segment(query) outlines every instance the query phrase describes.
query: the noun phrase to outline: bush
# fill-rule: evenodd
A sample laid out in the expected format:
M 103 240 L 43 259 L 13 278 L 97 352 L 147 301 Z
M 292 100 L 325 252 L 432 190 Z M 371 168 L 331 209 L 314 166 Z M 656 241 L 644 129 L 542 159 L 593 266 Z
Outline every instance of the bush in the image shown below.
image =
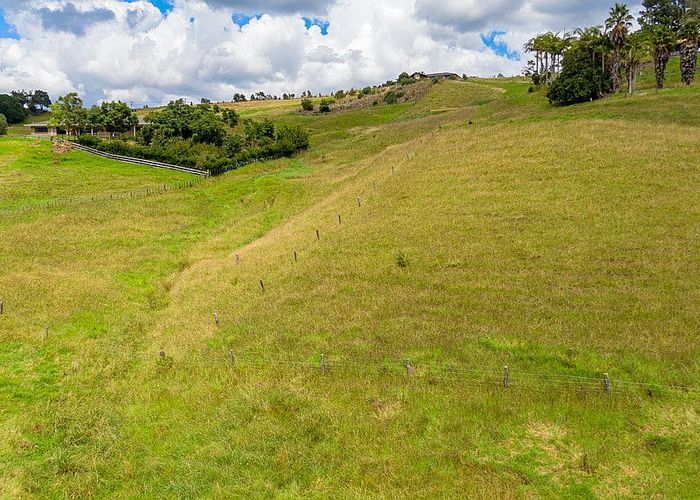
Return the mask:
M 313 111 L 314 107 L 313 103 L 310 98 L 306 98 L 301 101 L 302 110 L 307 111 Z
M 335 99 L 331 98 L 325 98 L 320 101 L 319 111 L 322 113 L 327 113 L 331 111 L 331 107 L 330 109 L 331 104 L 335 103 Z
M 563 74 L 552 83 L 548 91 L 547 96 L 551 103 L 560 106 L 584 102 L 598 98 L 598 85 L 595 71 L 587 69 L 571 74 Z
M 394 91 L 390 91 L 384 95 L 384 102 L 390 105 L 396 104 L 398 100 L 398 94 Z
M 285 155 L 290 156 L 297 151 L 307 149 L 309 145 L 309 136 L 307 131 L 298 126 L 294 127 L 290 126 L 280 126 L 277 131 L 277 142 L 280 152 Z
M 77 137 L 77 142 L 82 145 L 94 148 L 98 147 L 102 141 L 98 137 L 90 135 L 81 135 Z
M 561 74 L 553 81 L 548 90 L 547 96 L 552 104 L 560 106 L 584 102 L 598 98 L 610 88 L 611 83 L 610 76 L 601 70 L 585 48 L 579 45 L 573 45 L 566 53 Z
M 7 134 L 8 128 L 8 123 L 6 117 L 2 114 L 0 114 L 0 136 L 3 136 Z

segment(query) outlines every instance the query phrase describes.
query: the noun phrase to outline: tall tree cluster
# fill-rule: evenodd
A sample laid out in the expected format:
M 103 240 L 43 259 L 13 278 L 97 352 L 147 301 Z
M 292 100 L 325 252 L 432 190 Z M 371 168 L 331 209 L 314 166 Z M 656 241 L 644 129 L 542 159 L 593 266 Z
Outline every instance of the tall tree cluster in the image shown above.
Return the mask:
M 640 65 L 647 57 L 653 60 L 656 85 L 659 89 L 664 87 L 666 71 L 671 55 L 677 50 L 680 55 L 680 68 L 682 81 L 689 86 L 695 79 L 698 49 L 700 45 L 700 0 L 644 0 L 638 20 L 640 30 L 632 31 L 635 19 L 626 4 L 617 3 L 611 8 L 603 26 L 577 28 L 572 34 L 547 32 L 533 38 L 525 44 L 525 50 L 535 56 L 529 62 L 524 74 L 531 76 L 534 84 L 548 86 L 548 95 L 554 104 L 566 104 L 602 97 L 609 91 L 617 93 L 623 89 L 623 76 L 629 93 L 634 92 Z M 593 83 L 584 79 L 595 78 L 596 93 L 592 93 Z M 572 85 L 576 88 L 564 88 Z
M 42 90 L 27 91 L 23 90 L 16 90 L 8 94 L 4 94 L 0 95 L 0 114 L 4 115 L 8 123 L 13 124 L 19 123 L 29 117 L 38 115 L 47 111 L 51 105 L 51 100 L 49 94 Z

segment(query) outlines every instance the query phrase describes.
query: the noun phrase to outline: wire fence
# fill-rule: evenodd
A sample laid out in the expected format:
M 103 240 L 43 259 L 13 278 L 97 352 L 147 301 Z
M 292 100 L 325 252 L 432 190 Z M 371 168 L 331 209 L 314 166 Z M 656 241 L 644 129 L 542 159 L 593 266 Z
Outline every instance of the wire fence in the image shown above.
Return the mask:
M 138 199 L 169 192 L 191 188 L 196 186 L 206 178 L 204 177 L 196 177 L 191 180 L 171 183 L 166 183 L 154 186 L 146 187 L 130 191 L 123 191 L 93 194 L 56 199 L 46 200 L 39 200 L 19 205 L 0 207 L 0 213 L 29 212 L 33 210 L 48 209 L 89 204 L 100 202 L 133 199 Z
M 347 358 L 332 357 L 322 353 L 304 359 L 248 353 L 239 354 L 234 351 L 213 350 L 206 348 L 201 353 L 210 365 L 228 365 L 229 370 L 244 372 L 267 369 L 303 371 L 332 379 L 334 374 L 352 374 L 371 378 L 396 377 L 419 383 L 431 384 L 442 383 L 466 383 L 507 390 L 522 388 L 547 391 L 552 389 L 583 390 L 607 394 L 620 393 L 639 393 L 650 396 L 661 393 L 669 393 L 700 398 L 700 388 L 691 385 L 644 382 L 611 377 L 606 372 L 596 376 L 575 375 L 522 370 L 509 366 L 474 367 L 458 362 L 445 363 L 435 362 L 417 362 L 409 358 L 402 359 L 390 358 L 371 360 L 351 360 Z M 188 364 L 185 358 L 170 357 L 164 349 L 158 353 L 157 361 L 173 367 L 182 362 L 183 366 Z

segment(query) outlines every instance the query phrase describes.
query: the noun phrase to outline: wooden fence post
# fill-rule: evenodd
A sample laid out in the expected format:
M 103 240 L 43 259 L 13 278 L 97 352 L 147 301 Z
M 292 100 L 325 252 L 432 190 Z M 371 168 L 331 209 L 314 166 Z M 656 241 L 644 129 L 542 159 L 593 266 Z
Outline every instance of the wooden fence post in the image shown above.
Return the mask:
M 214 312 L 214 320 L 217 327 L 220 326 L 220 322 L 218 312 Z
M 317 240 L 320 240 L 320 233 L 319 229 L 317 229 L 315 230 L 316 234 Z
M 338 214 L 338 223 L 341 224 L 342 224 L 341 214 Z
M 611 382 L 608 374 L 607 372 L 603 374 L 604 376 L 604 381 L 603 379 L 604 385 L 604 389 L 606 393 L 610 393 L 611 391 Z
M 294 261 L 297 262 L 298 262 L 298 256 L 296 251 L 294 251 Z
M 505 388 L 509 387 L 509 371 L 508 366 L 504 366 L 503 379 L 503 387 Z
M 322 375 L 325 375 L 326 368 L 326 364 L 325 355 L 323 352 L 321 355 L 321 371 Z
M 357 202 L 357 206 L 360 207 L 361 205 L 361 199 L 362 198 L 358 197 L 356 199 Z
M 265 292 L 265 286 L 263 281 L 261 280 L 259 280 L 260 285 L 262 293 L 263 292 Z
M 235 355 L 233 350 L 230 350 L 229 356 L 231 369 L 232 368 L 233 368 L 235 364 Z
M 411 376 L 412 366 L 410 359 L 409 357 L 406 361 L 406 373 L 409 378 Z

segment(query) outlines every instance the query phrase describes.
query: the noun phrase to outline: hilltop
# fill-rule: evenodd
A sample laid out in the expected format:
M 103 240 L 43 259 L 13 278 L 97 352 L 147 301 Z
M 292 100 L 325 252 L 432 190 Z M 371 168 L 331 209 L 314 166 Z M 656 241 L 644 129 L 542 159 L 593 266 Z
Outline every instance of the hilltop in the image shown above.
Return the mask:
M 0 492 L 6 496 L 229 497 L 242 496 L 437 497 L 688 496 L 699 489 L 700 424 L 698 315 L 700 240 L 700 86 L 674 87 L 658 92 L 648 90 L 640 76 L 641 92 L 555 109 L 523 79 L 426 82 L 424 92 L 407 101 L 304 114 L 294 100 L 229 104 L 242 114 L 307 128 L 311 148 L 295 157 L 255 163 L 190 186 L 184 174 L 115 163 L 78 152 L 53 156 L 48 143 L 16 138 L 0 140 L 0 301 L 0 361 Z M 603 373 L 610 376 L 612 391 L 604 391 Z

